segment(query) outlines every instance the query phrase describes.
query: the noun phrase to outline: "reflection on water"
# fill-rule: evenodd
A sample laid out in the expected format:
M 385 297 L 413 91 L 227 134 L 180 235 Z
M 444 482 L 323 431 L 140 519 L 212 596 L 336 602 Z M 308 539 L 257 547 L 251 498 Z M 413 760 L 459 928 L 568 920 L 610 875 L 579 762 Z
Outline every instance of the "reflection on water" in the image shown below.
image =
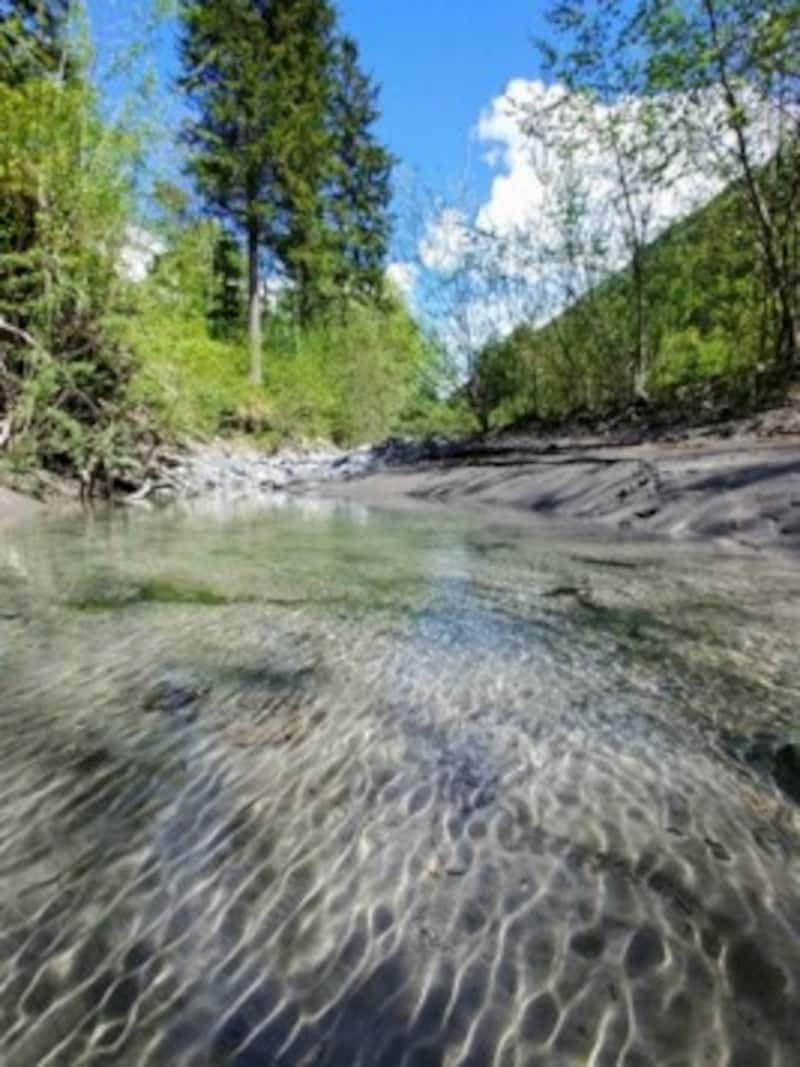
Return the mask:
M 179 514 L 43 523 L 0 535 L 0 953 L 0 1061 L 9 1067 L 57 1065 L 527 1065 L 791 1067 L 800 1046 L 800 814 L 792 774 L 800 675 L 800 571 L 791 565 L 713 556 L 709 551 L 546 538 L 531 529 L 482 527 L 475 519 L 401 515 L 289 504 L 269 511 Z

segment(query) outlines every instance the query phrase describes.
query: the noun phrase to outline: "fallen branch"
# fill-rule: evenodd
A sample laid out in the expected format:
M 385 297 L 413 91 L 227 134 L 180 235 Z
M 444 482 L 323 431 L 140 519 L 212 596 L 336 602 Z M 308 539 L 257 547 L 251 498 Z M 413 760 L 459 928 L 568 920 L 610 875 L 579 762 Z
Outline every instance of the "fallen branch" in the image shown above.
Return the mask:
M 161 490 L 166 490 L 178 494 L 178 488 L 174 483 L 164 480 L 154 482 L 148 479 L 139 489 L 129 494 L 122 498 L 121 503 L 125 505 L 134 505 L 144 501 L 155 492 Z
M 38 344 L 34 337 L 24 330 L 14 326 L 0 316 L 0 330 L 21 340 L 34 349 L 38 348 Z

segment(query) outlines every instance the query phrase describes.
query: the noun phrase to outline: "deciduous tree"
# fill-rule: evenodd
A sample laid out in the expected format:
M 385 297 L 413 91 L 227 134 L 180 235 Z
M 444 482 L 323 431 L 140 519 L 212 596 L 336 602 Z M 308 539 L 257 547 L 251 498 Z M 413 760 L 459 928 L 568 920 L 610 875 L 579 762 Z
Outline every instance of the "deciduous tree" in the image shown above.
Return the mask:
M 69 18 L 74 0 L 0 0 L 0 81 L 15 85 L 29 78 L 47 75 L 65 76 L 70 68 L 70 57 L 67 36 Z

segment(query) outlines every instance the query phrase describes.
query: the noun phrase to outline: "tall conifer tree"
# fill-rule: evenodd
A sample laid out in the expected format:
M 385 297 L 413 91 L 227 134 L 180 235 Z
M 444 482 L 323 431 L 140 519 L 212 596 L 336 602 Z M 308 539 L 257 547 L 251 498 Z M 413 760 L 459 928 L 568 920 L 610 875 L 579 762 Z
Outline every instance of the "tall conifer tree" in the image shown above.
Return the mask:
M 308 322 L 323 306 L 328 293 L 330 243 L 325 210 L 326 187 L 332 168 L 334 141 L 328 121 L 332 91 L 335 13 L 327 0 L 273 0 L 275 14 L 276 56 L 273 77 L 279 108 L 274 133 L 277 152 L 281 209 L 273 225 L 272 244 L 291 284 L 296 315 L 301 322 Z
M 343 37 L 338 43 L 334 90 L 330 117 L 334 144 L 333 179 L 330 192 L 330 213 L 337 251 L 337 279 L 339 287 L 349 296 L 376 298 L 382 293 L 386 255 L 391 232 L 390 214 L 392 157 L 376 138 L 373 127 L 379 116 L 377 103 L 378 89 L 360 67 L 357 44 L 350 37 Z
M 190 167 L 208 207 L 223 221 L 246 235 L 252 381 L 262 381 L 260 292 L 263 268 L 286 277 L 297 318 L 305 323 L 335 300 L 379 292 L 390 225 L 388 216 L 390 157 L 375 139 L 371 128 L 377 116 L 375 88 L 359 68 L 355 43 L 337 36 L 335 13 L 330 0 L 183 0 L 182 84 L 196 115 L 185 128 L 185 139 L 191 150 Z
M 263 376 L 261 343 L 260 252 L 266 230 L 275 212 L 276 162 L 272 131 L 277 106 L 269 76 L 272 63 L 272 19 L 268 5 L 258 4 L 253 0 L 185 0 L 183 7 L 183 33 L 181 44 L 183 71 L 181 83 L 197 116 L 185 126 L 184 137 L 191 150 L 190 168 L 209 209 L 245 234 L 248 266 L 248 307 L 251 381 L 260 385 Z

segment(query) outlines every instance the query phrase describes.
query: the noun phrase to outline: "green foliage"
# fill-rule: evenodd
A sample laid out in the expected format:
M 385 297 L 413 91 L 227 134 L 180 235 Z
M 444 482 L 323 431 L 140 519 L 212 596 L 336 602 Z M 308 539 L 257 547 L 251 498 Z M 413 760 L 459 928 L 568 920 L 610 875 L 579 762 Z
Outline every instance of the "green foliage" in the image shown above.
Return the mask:
M 507 340 L 489 343 L 478 354 L 471 379 L 468 386 L 470 405 L 476 416 L 482 429 L 487 430 L 494 425 L 504 425 L 527 413 L 536 402 L 537 381 L 535 361 L 531 359 L 530 345 L 520 344 Z
M 720 392 L 740 400 L 771 380 L 789 377 L 800 359 L 800 53 L 800 8 L 795 0 L 706 0 L 692 5 L 681 0 L 646 0 L 623 6 L 615 0 L 557 0 L 548 15 L 557 37 L 541 47 L 549 73 L 569 90 L 552 104 L 524 115 L 522 125 L 559 163 L 552 184 L 554 246 L 542 249 L 543 275 L 553 262 L 566 309 L 540 329 L 522 325 L 501 345 L 487 345 L 475 362 L 467 392 L 482 425 L 497 425 L 526 416 L 559 417 L 577 410 L 597 411 L 628 404 L 633 398 L 657 401 L 665 391 L 714 379 Z M 671 194 L 685 167 L 715 179 L 726 191 L 696 214 L 675 225 L 655 241 L 649 239 L 657 193 Z M 585 147 L 598 148 L 610 164 L 601 217 L 587 209 L 575 161 Z M 770 129 L 770 160 L 764 163 L 766 124 Z M 620 249 L 624 250 L 627 268 L 616 270 Z
M 440 401 L 444 369 L 403 305 L 383 291 L 383 265 L 389 233 L 389 157 L 370 133 L 376 114 L 376 90 L 359 69 L 356 45 L 336 36 L 334 11 L 326 0 L 279 0 L 268 6 L 249 0 L 186 0 L 185 83 L 199 111 L 188 131 L 196 176 L 209 205 L 230 224 L 196 219 L 184 190 L 162 181 L 155 191 L 163 249 L 146 281 L 138 284 L 122 276 L 133 232 L 133 192 L 140 145 L 135 135 L 103 121 L 61 1 L 0 0 L 0 442 L 4 464 L 16 469 L 39 464 L 80 474 L 86 486 L 125 478 L 141 431 L 205 436 L 231 429 L 267 432 L 273 441 L 318 435 L 352 443 L 400 431 L 454 425 L 462 413 Z M 243 305 L 244 265 L 234 229 L 255 228 L 257 242 L 247 267 L 258 327 L 259 275 L 263 266 L 288 281 L 282 308 L 272 308 L 266 350 L 271 363 L 267 388 L 247 384 Z
M 246 234 L 248 266 L 248 308 L 251 381 L 262 383 L 261 280 L 265 255 L 273 271 L 279 266 L 297 283 L 297 297 L 306 316 L 324 273 L 313 252 L 324 247 L 319 196 L 331 152 L 330 135 L 325 124 L 325 103 L 329 90 L 329 53 L 334 16 L 327 0 L 278 0 L 266 8 L 252 0 L 184 0 L 181 46 L 182 84 L 195 117 L 185 124 L 184 139 L 190 150 L 189 167 L 208 208 L 232 228 Z
M 728 339 L 718 327 L 705 336 L 695 327 L 689 326 L 684 330 L 673 333 L 666 338 L 657 362 L 653 369 L 653 381 L 657 389 L 667 389 L 679 385 L 700 383 L 708 379 L 718 378 L 730 373 L 734 350 Z
M 131 329 L 131 339 L 141 363 L 132 387 L 134 400 L 156 413 L 159 423 L 174 434 L 211 436 L 231 425 L 238 429 L 257 428 L 275 445 L 287 440 L 330 439 L 344 445 L 380 439 L 394 433 L 454 432 L 470 425 L 463 411 L 439 400 L 440 378 L 437 354 L 425 341 L 406 312 L 396 308 L 354 306 L 346 319 L 322 321 L 300 329 L 289 320 L 273 321 L 265 341 L 267 352 L 267 379 L 262 389 L 247 384 L 244 374 L 248 357 L 244 345 L 211 339 L 202 316 L 182 317 L 167 306 L 148 303 Z
M 360 68 L 357 44 L 350 38 L 344 36 L 337 44 L 335 55 L 334 80 L 329 119 L 335 152 L 328 198 L 329 223 L 336 253 L 334 281 L 339 298 L 377 299 L 383 295 L 386 254 L 391 232 L 391 219 L 389 211 L 393 159 L 371 131 L 379 116 L 377 104 L 378 90 Z
M 645 249 L 646 261 L 647 349 L 652 354 L 647 383 L 651 400 L 677 385 L 694 384 L 714 377 L 730 380 L 732 392 L 746 388 L 775 356 L 778 325 L 773 297 L 759 273 L 753 271 L 753 237 L 739 187 L 734 187 L 688 218 L 676 224 Z M 560 417 L 578 410 L 600 411 L 627 403 L 633 396 L 629 371 L 629 307 L 637 286 L 628 269 L 584 295 L 543 328 L 519 327 L 503 343 L 487 346 L 479 356 L 470 386 L 485 425 L 503 425 L 527 416 Z
M 253 381 L 260 381 L 260 279 L 265 272 L 287 279 L 284 302 L 303 325 L 354 298 L 380 296 L 390 225 L 389 211 L 391 158 L 377 141 L 371 129 L 377 117 L 376 90 L 359 66 L 356 44 L 336 34 L 336 14 L 328 0 L 276 0 L 268 6 L 249 0 L 186 0 L 183 5 L 182 84 L 194 114 L 183 133 L 190 151 L 189 166 L 207 206 L 233 230 L 247 234 L 249 314 Z
M 264 247 L 274 254 L 290 282 L 295 314 L 306 324 L 319 312 L 331 295 L 333 271 L 333 249 L 325 216 L 326 188 L 333 164 L 335 132 L 329 123 L 330 101 L 332 92 L 335 13 L 328 0 L 277 0 L 273 7 L 273 32 L 271 41 L 276 57 L 273 67 L 273 88 L 275 103 L 272 130 L 274 166 L 277 179 L 277 210 L 268 224 Z
M 460 425 L 460 416 L 439 400 L 446 372 L 435 349 L 428 343 L 402 303 L 393 297 L 378 304 L 350 304 L 345 311 L 300 327 L 291 315 L 273 314 L 265 340 L 267 379 L 262 389 L 246 383 L 247 354 L 242 336 L 220 339 L 213 336 L 209 313 L 215 298 L 215 253 L 221 234 L 215 223 L 197 222 L 174 234 L 172 243 L 138 293 L 136 313 L 128 326 L 128 339 L 137 356 L 138 368 L 132 387 L 132 399 L 155 414 L 160 425 L 179 435 L 212 435 L 228 428 L 265 432 L 272 444 L 288 439 L 326 438 L 348 443 L 378 439 L 394 432 L 433 432 Z
M 640 0 L 629 6 L 613 0 L 558 0 L 547 14 L 557 37 L 541 47 L 549 73 L 569 90 L 556 104 L 556 133 L 548 123 L 553 110 L 527 116 L 528 130 L 539 120 L 562 167 L 554 186 L 565 185 L 557 219 L 556 258 L 564 263 L 566 309 L 543 328 L 520 326 L 504 344 L 485 347 L 468 387 L 473 404 L 486 426 L 528 415 L 558 417 L 576 411 L 620 407 L 635 397 L 654 399 L 677 386 L 723 380 L 730 395 L 753 394 L 769 366 L 786 377 L 800 358 L 800 184 L 797 179 L 800 156 L 800 8 L 795 0 L 706 0 L 692 4 L 677 0 Z M 699 212 L 677 224 L 655 241 L 648 240 L 654 193 L 671 191 L 677 160 L 700 173 L 711 174 L 727 190 Z M 582 203 L 573 160 L 585 145 L 599 145 L 612 166 L 606 207 L 609 219 L 590 219 Z M 609 222 L 626 253 L 628 268 L 613 273 L 604 231 Z M 769 117 L 772 158 L 764 164 L 763 118 Z
M 131 386 L 132 399 L 155 414 L 159 424 L 173 434 L 210 435 L 218 431 L 225 413 L 237 409 L 246 402 L 251 392 L 246 382 L 247 356 L 241 342 L 212 336 L 209 320 L 218 285 L 215 267 L 215 253 L 222 231 L 212 222 L 196 222 L 174 232 L 171 246 L 160 257 L 152 273 L 136 293 L 135 313 L 126 323 L 128 341 L 136 354 L 138 369 Z
M 47 75 L 70 75 L 74 68 L 68 42 L 68 24 L 70 12 L 70 0 L 0 0 L 0 81 L 10 85 L 18 85 L 27 80 L 41 78 Z
M 720 154 L 720 171 L 729 180 L 735 180 L 742 189 L 742 217 L 747 219 L 755 237 L 753 253 L 776 317 L 775 356 L 785 372 L 800 360 L 800 184 L 797 180 L 800 152 L 800 10 L 797 0 L 772 0 L 767 4 L 753 0 L 706 0 L 693 6 L 672 0 L 657 0 L 639 5 L 637 18 L 640 44 L 646 57 L 648 91 L 693 97 L 713 89 L 724 104 L 724 121 L 731 136 L 731 150 Z M 770 111 L 772 159 L 764 166 L 762 137 L 752 120 L 754 105 Z M 697 125 L 706 136 L 709 129 L 688 112 L 679 119 L 688 137 L 697 137 Z
M 204 317 L 192 316 L 183 317 L 177 310 L 150 304 L 128 326 L 130 342 L 137 355 L 138 369 L 131 384 L 131 397 L 137 403 L 153 413 L 159 425 L 171 434 L 194 436 L 210 436 L 219 431 L 225 413 L 237 410 L 248 402 L 251 390 L 246 381 L 247 355 L 243 345 L 211 339 Z
M 0 84 L 0 242 L 0 419 L 9 429 L 9 447 L 18 455 L 67 467 L 93 468 L 113 451 L 131 365 L 114 322 L 126 288 L 116 271 L 129 213 L 129 166 L 136 150 L 131 138 L 99 121 L 91 88 L 76 76 L 65 82 L 29 79 L 17 85 Z
M 431 351 L 431 363 L 418 388 L 414 389 L 401 415 L 391 428 L 394 433 L 415 438 L 427 438 L 437 436 L 456 438 L 472 434 L 478 431 L 480 427 L 472 408 L 461 390 L 454 388 L 451 373 L 443 363 L 441 356 Z
M 299 331 L 287 321 L 274 323 L 267 340 L 270 353 L 266 386 L 273 410 L 273 427 L 280 435 L 332 439 L 342 445 L 380 439 L 388 434 L 416 430 L 436 431 L 436 419 L 442 417 L 436 396 L 441 370 L 436 353 L 402 305 L 391 300 L 386 307 L 352 304 L 346 316 L 325 319 Z

